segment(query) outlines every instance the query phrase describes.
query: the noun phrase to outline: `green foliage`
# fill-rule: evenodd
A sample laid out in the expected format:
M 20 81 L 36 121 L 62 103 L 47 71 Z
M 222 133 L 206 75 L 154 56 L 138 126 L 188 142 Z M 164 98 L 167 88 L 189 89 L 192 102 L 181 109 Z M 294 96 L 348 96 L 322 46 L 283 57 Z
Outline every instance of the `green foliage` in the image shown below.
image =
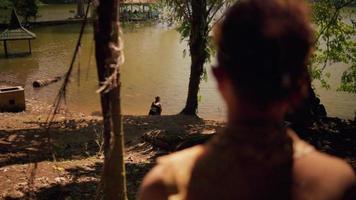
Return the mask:
M 67 4 L 71 3 L 69 4 L 77 3 L 77 0 L 42 0 L 43 3 L 48 4 Z
M 329 88 L 328 79 L 331 76 L 324 70 L 328 66 L 337 63 L 344 63 L 351 67 L 343 73 L 342 82 L 338 90 L 341 91 L 356 92 L 356 44 L 355 40 L 356 28 L 356 20 L 355 22 L 356 9 L 349 7 L 356 4 L 356 0 L 319 0 L 311 4 L 312 8 L 312 16 L 317 32 L 315 40 L 315 52 L 312 56 L 310 64 L 310 72 L 313 79 L 319 81 L 324 88 Z M 191 4 L 192 0 L 160 0 L 161 9 L 163 10 L 163 18 L 171 24 L 176 25 L 182 41 L 185 40 L 189 43 L 191 30 Z M 205 50 L 208 56 L 207 62 L 211 61 L 209 59 L 215 52 L 213 45 L 212 39 L 209 34 L 216 22 L 220 20 L 222 14 L 225 9 L 238 0 L 207 0 L 208 5 L 207 7 L 208 15 L 207 20 L 209 28 L 206 34 L 208 44 Z
M 9 0 L 0 0 L 0 9 L 8 9 L 12 7 L 13 5 L 11 1 Z
M 29 18 L 36 18 L 37 16 L 38 10 L 38 6 L 39 6 L 41 2 L 38 0 L 0 0 L 0 9 L 8 9 L 16 8 L 17 13 L 25 19 L 25 23 L 27 23 Z
M 169 24 L 177 26 L 177 30 L 181 36 L 181 41 L 185 41 L 190 42 L 192 17 L 192 0 L 160 0 L 159 3 L 161 10 L 163 10 L 163 20 L 169 23 Z M 210 62 L 211 55 L 215 54 L 215 49 L 213 46 L 213 39 L 209 34 L 216 23 L 221 19 L 223 15 L 223 11 L 237 0 L 207 0 L 207 9 L 206 7 L 207 16 L 206 20 L 208 24 L 208 28 L 205 34 L 206 39 L 207 43 L 205 51 L 208 55 L 205 62 Z M 202 79 L 207 79 L 206 73 L 203 73 Z M 186 50 L 184 50 L 183 55 L 186 56 Z M 206 70 L 203 71 L 206 72 Z
M 7 24 L 8 22 L 10 17 L 9 16 L 11 13 L 11 9 L 13 6 L 12 2 L 9 0 L 0 0 L 0 24 Z
M 356 66 L 354 65 L 347 70 L 343 73 L 342 79 L 342 83 L 340 87 L 339 88 L 340 91 L 346 91 L 354 93 L 356 93 Z
M 29 18 L 35 18 L 37 17 L 38 9 L 40 2 L 39 0 L 13 0 L 14 5 L 19 15 L 24 17 L 25 21 L 25 23 L 27 23 Z
M 355 40 L 356 28 L 356 24 L 354 20 L 355 13 L 355 9 L 349 8 L 349 6 L 356 1 L 354 0 L 320 0 L 316 3 L 312 3 L 313 10 L 312 15 L 314 22 L 317 28 L 316 43 L 316 50 L 312 58 L 310 68 L 312 78 L 319 80 L 322 86 L 328 88 L 330 87 L 326 79 L 331 75 L 325 72 L 325 68 L 329 65 L 337 63 L 344 63 L 351 67 L 343 73 L 341 85 L 338 90 L 356 93 L 356 44 Z

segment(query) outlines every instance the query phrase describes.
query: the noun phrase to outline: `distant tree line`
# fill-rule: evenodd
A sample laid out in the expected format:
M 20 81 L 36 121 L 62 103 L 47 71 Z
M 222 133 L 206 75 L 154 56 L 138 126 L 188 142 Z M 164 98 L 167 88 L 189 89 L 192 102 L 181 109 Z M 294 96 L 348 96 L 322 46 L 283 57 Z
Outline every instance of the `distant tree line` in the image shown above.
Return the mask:
M 77 3 L 77 0 L 42 0 L 43 3 L 48 4 L 66 4 L 73 3 Z M 88 0 L 85 0 L 85 2 L 88 2 Z
M 72 3 L 76 3 L 77 5 L 77 13 L 76 17 L 80 18 L 84 17 L 84 7 L 88 0 L 0 0 L 0 9 L 10 9 L 15 8 L 17 12 L 18 15 L 22 16 L 24 20 L 23 22 L 27 24 L 29 23 L 29 19 L 36 19 L 38 16 L 38 9 L 40 5 L 40 4 L 45 3 L 45 4 L 50 3 L 55 4 Z
M 16 8 L 17 13 L 24 18 L 24 22 L 27 23 L 30 18 L 36 18 L 38 15 L 38 10 L 39 4 L 42 2 L 39 0 L 1 0 L 0 3 L 0 9 L 9 9 Z
M 72 3 L 76 3 L 76 0 L 43 0 L 42 2 L 46 4 L 63 4 Z
M 1 0 L 0 3 L 0 8 L 2 9 L 6 9 L 12 7 L 13 5 L 12 1 L 8 0 Z

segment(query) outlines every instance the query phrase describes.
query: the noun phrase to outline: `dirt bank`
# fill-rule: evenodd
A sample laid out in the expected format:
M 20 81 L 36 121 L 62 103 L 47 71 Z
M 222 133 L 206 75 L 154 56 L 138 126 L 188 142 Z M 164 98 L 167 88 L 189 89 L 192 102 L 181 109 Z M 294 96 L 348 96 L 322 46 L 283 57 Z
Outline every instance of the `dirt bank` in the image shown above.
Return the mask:
M 102 122 L 100 117 L 87 116 L 83 114 L 60 111 L 55 120 L 49 133 L 46 130 L 44 124 L 51 106 L 33 100 L 26 101 L 27 111 L 19 113 L 0 113 L 0 176 L 3 180 L 0 184 L 0 199 L 90 199 L 95 195 L 102 167 L 102 136 Z M 168 153 L 175 150 L 175 148 L 170 149 L 157 147 L 157 140 L 165 147 L 183 142 L 186 137 L 202 133 L 209 134 L 222 127 L 223 123 L 212 121 L 206 121 L 196 117 L 174 116 L 151 116 L 124 116 L 125 145 L 125 157 L 127 173 L 129 199 L 134 199 L 143 176 L 152 166 L 157 156 Z M 48 136 L 52 142 L 48 143 Z M 53 155 L 57 159 L 53 162 Z M 154 140 L 148 141 L 153 136 Z
M 99 182 L 102 168 L 102 126 L 101 117 L 61 111 L 56 118 L 51 130 L 47 132 L 44 126 L 50 106 L 33 100 L 26 101 L 27 111 L 20 113 L 0 113 L 0 179 L 0 199 L 93 199 L 96 193 L 96 189 Z M 134 199 L 143 177 L 153 165 L 157 156 L 163 155 L 204 141 L 223 127 L 224 123 L 213 121 L 208 121 L 195 117 L 175 115 L 171 116 L 124 116 L 125 150 L 125 157 L 127 172 L 127 179 L 129 199 Z M 356 146 L 355 141 L 356 125 L 355 121 L 345 121 L 334 118 L 325 118 L 318 121 L 311 127 L 301 130 L 301 135 L 312 144 L 321 150 L 343 158 L 352 164 L 356 170 Z M 51 144 L 47 141 L 51 137 Z

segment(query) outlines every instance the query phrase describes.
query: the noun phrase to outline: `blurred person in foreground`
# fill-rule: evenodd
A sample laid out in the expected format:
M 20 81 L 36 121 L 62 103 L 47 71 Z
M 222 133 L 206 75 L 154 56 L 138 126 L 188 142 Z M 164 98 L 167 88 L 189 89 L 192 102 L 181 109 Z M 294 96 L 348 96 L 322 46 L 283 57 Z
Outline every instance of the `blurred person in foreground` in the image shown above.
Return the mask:
M 320 152 L 299 138 L 294 131 L 283 126 L 284 115 L 295 108 L 302 99 L 306 97 L 310 80 L 307 67 L 309 57 L 312 51 L 314 37 L 307 4 L 302 0 L 243 0 L 233 5 L 215 31 L 215 35 L 218 51 L 217 55 L 218 65 L 213 71 L 218 83 L 219 90 L 227 105 L 228 111 L 228 121 L 226 129 L 204 145 L 199 145 L 158 159 L 158 163 L 145 178 L 142 184 L 139 196 L 139 200 L 233 200 L 246 199 L 261 200 L 265 199 L 282 200 L 288 199 L 305 200 L 319 200 L 356 199 L 353 195 L 355 179 L 354 171 L 345 161 Z

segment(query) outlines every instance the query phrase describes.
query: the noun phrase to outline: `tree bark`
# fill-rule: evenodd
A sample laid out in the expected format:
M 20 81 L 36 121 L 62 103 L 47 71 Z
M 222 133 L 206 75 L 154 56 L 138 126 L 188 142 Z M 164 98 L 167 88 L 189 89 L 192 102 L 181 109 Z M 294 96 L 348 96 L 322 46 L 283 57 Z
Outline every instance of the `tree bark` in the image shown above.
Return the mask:
M 104 199 L 113 200 L 111 199 L 123 200 L 127 200 L 126 191 L 125 170 L 123 150 L 124 148 L 124 143 L 122 123 L 120 92 L 120 78 L 119 67 L 115 81 L 108 92 L 101 93 L 101 104 L 104 121 L 104 153 L 105 157 L 104 162 L 104 167 L 102 176 L 102 180 Z M 98 18 L 94 25 L 96 50 L 96 59 L 98 71 L 99 84 L 101 84 L 116 71 L 111 65 L 119 65 L 118 53 L 114 50 L 119 48 L 119 35 L 118 12 L 119 4 L 118 0 L 100 0 L 98 8 L 97 7 Z
M 207 59 L 208 55 L 206 51 L 207 47 L 208 27 L 207 20 L 208 15 L 207 10 L 207 0 L 195 0 L 191 1 L 192 9 L 191 30 L 189 43 L 191 59 L 191 69 L 189 83 L 188 94 L 185 107 L 181 112 L 182 114 L 191 115 L 196 115 L 198 107 L 198 95 L 200 82 L 204 71 L 204 65 Z
M 327 117 L 327 113 L 325 108 L 321 103 L 310 83 L 308 91 L 309 90 L 307 98 L 304 99 L 301 103 L 298 108 L 295 109 L 293 113 L 288 114 L 285 119 L 287 121 L 291 123 L 290 127 L 294 129 L 298 134 L 298 135 L 304 139 L 307 138 L 308 134 L 307 128 L 313 125 L 313 123 L 319 119 Z

